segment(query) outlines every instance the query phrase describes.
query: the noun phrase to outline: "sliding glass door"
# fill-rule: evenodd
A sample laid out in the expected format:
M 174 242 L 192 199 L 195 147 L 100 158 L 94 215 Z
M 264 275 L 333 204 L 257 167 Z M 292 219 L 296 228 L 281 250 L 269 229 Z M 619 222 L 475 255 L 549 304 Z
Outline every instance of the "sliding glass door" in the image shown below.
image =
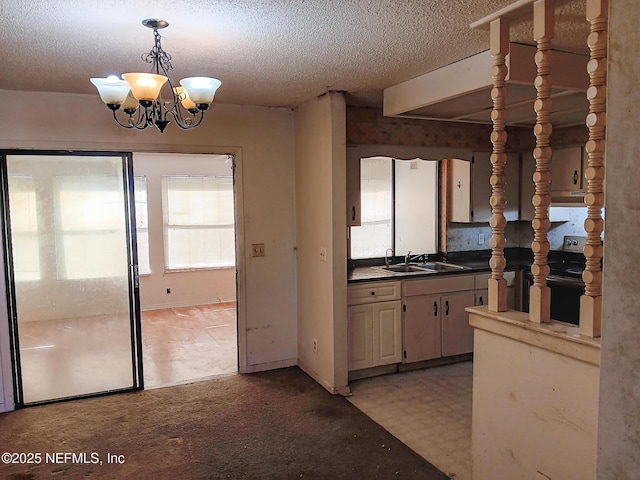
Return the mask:
M 8 286 L 8 296 L 17 404 L 30 404 L 142 387 L 141 345 L 132 171 L 130 155 L 105 153 L 31 152 L 15 151 L 2 154 L 4 241 Z

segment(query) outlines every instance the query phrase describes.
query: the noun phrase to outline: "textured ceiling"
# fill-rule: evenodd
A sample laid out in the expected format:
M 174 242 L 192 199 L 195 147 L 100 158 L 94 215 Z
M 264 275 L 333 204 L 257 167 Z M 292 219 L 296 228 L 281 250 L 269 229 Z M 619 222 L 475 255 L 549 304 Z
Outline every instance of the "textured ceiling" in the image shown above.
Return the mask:
M 88 79 L 131 71 L 148 71 L 148 66 L 139 57 L 153 46 L 153 32 L 140 24 L 143 18 L 160 18 L 168 21 L 171 26 L 161 31 L 164 49 L 172 55 L 175 68 L 174 79 L 197 75 L 218 77 L 222 82 L 215 101 L 223 103 L 270 106 L 293 106 L 330 90 L 347 91 L 350 104 L 382 105 L 382 89 L 488 49 L 488 31 L 469 29 L 469 24 L 510 4 L 512 0 L 103 0 L 1 0 L 0 8 L 0 89 L 81 93 L 97 93 Z M 571 0 L 557 8 L 556 16 L 558 24 L 554 48 L 571 51 L 586 52 L 587 25 L 584 19 L 584 0 Z M 531 44 L 531 24 L 512 25 L 512 40 Z

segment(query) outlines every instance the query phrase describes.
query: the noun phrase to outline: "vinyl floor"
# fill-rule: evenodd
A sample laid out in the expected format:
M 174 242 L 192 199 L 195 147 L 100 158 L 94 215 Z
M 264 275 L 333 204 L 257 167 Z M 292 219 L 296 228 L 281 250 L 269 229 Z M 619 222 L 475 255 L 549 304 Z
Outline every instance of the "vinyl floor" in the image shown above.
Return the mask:
M 350 384 L 353 394 L 349 399 L 354 405 L 421 456 L 452 478 L 459 480 L 471 480 L 471 424 L 472 402 L 472 362 L 461 363 L 359 380 Z

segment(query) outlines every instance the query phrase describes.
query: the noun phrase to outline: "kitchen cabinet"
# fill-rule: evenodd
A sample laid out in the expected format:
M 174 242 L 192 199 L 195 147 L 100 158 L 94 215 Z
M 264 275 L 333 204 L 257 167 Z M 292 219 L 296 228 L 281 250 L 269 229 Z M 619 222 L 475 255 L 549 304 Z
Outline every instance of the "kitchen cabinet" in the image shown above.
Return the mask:
M 473 352 L 473 330 L 468 323 L 468 314 L 464 308 L 474 305 L 474 275 L 454 275 L 443 277 L 403 281 L 403 330 L 404 334 L 403 355 L 406 363 Z
M 469 324 L 469 315 L 465 310 L 465 308 L 473 305 L 474 299 L 474 292 L 466 291 L 467 292 L 450 293 L 441 297 L 442 336 L 441 335 L 442 349 L 442 356 L 444 357 L 473 352 L 473 344 L 474 330 Z
M 489 222 L 492 215 L 490 201 L 492 190 L 490 179 L 492 172 L 492 165 L 490 161 L 491 152 L 474 152 L 471 162 L 459 159 L 451 159 L 449 165 L 451 174 L 449 175 L 451 198 L 450 221 L 463 223 L 484 222 Z M 519 220 L 520 187 L 520 153 L 508 153 L 505 167 L 506 183 L 504 188 L 507 199 L 504 214 L 507 221 Z
M 516 278 L 516 272 L 512 271 L 505 271 L 503 276 L 507 282 L 507 307 L 510 309 L 521 310 L 518 299 L 518 292 Z M 475 298 L 474 305 L 486 305 L 488 302 L 488 281 L 491 277 L 491 273 L 475 274 Z
M 348 330 L 348 370 L 350 371 L 390 364 L 400 363 L 402 359 L 402 322 L 401 282 L 375 282 L 350 285 L 347 290 L 348 306 L 347 312 Z
M 535 185 L 532 178 L 536 168 L 536 162 L 535 158 L 531 152 L 522 155 L 522 172 L 521 183 L 520 220 L 532 221 L 535 217 L 535 209 L 532 203 L 532 198 L 535 192 Z M 549 211 L 549 218 L 551 222 L 565 222 L 571 220 L 570 211 L 566 208 L 558 208 L 569 202 L 577 203 L 582 201 L 583 196 L 572 196 L 571 192 L 552 192 L 552 201 Z
M 583 175 L 583 151 L 582 147 L 570 147 L 568 148 L 559 148 L 553 149 L 550 164 L 550 169 L 552 177 L 550 189 L 553 197 L 556 192 L 563 196 L 569 195 L 584 196 L 583 188 L 587 187 Z
M 421 295 L 406 297 L 403 304 L 404 344 L 404 362 L 407 363 L 437 358 L 441 357 L 441 338 L 440 295 Z
M 347 226 L 359 226 L 361 223 L 361 203 L 360 180 L 360 158 L 356 147 L 347 147 L 346 164 L 347 210 Z

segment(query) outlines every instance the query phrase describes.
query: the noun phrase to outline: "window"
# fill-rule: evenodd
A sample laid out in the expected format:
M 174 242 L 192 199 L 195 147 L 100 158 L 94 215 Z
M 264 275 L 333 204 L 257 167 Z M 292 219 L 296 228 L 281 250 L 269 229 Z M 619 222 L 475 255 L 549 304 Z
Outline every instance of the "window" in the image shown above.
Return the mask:
M 137 246 L 139 274 L 150 274 L 149 243 L 148 220 L 147 185 L 146 176 L 134 176 L 134 183 L 135 209 L 136 222 Z
M 12 176 L 7 179 L 9 184 L 11 228 L 13 243 L 13 258 L 14 276 L 16 281 L 39 280 L 41 277 L 37 217 L 36 194 L 34 180 L 31 176 Z
M 438 225 L 438 161 L 415 158 L 411 160 L 400 160 L 389 157 L 376 156 L 360 159 L 361 226 L 351 227 L 351 259 L 381 258 L 386 255 L 387 249 L 391 249 L 394 256 L 405 256 L 411 251 L 414 255 L 437 253 Z
M 58 237 L 56 253 L 57 257 L 58 279 L 81 279 L 123 276 L 123 266 L 128 264 L 126 247 L 123 228 L 124 220 L 122 179 L 115 176 L 87 175 L 89 176 L 57 176 L 54 180 L 54 190 L 57 194 L 58 205 L 56 223 L 56 233 Z
M 392 237 L 393 233 L 392 229 L 393 215 L 392 191 L 393 179 L 392 173 L 393 159 L 386 157 L 361 158 L 361 226 L 351 228 L 351 255 L 353 259 L 372 258 L 385 256 L 386 250 L 393 247 Z
M 165 251 L 165 270 L 174 270 L 235 267 L 235 239 L 233 183 L 232 176 L 163 176 L 162 181 Z

